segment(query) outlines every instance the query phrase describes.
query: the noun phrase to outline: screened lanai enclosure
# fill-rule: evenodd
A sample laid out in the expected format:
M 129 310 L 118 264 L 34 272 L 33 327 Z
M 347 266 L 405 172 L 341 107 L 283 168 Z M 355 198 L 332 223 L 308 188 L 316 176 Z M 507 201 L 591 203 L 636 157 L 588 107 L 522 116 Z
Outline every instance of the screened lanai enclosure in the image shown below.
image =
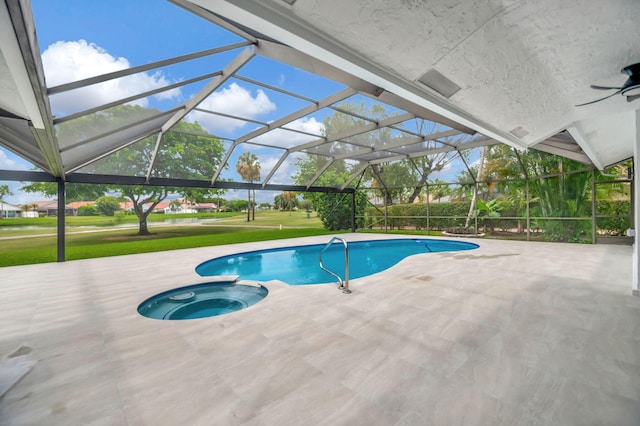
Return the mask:
M 378 169 L 379 181 L 375 178 L 367 182 L 366 198 L 371 203 L 358 218 L 362 227 L 397 230 L 420 229 L 427 231 L 442 231 L 444 235 L 465 236 L 477 236 L 541 241 L 629 243 L 628 231 L 631 227 L 631 163 L 627 162 L 608 168 L 601 172 L 576 161 L 532 149 L 527 152 L 519 152 L 505 145 L 494 145 L 457 153 L 450 157 L 437 159 L 444 164 L 451 164 L 452 169 L 427 168 L 428 177 L 421 186 L 417 175 L 411 178 L 411 164 L 391 163 Z M 456 163 L 463 164 L 454 181 L 447 180 Z M 404 185 L 393 185 L 393 179 L 403 174 Z M 471 165 L 465 158 L 476 158 Z M 432 161 L 435 157 L 425 157 L 424 161 Z
M 202 195 L 252 190 L 267 200 L 286 190 L 310 200 L 328 229 L 422 230 L 469 236 L 478 235 L 553 241 L 596 242 L 608 237 L 624 237 L 631 226 L 632 165 L 629 161 L 599 170 L 567 131 L 562 131 L 531 146 L 518 141 L 528 132 L 517 127 L 506 140 L 490 131 L 481 132 L 462 114 L 456 119 L 438 108 L 428 108 L 422 103 L 333 65 L 191 1 L 176 0 L 158 5 L 176 24 L 162 27 L 172 41 L 172 56 L 148 44 L 152 37 L 126 19 L 144 19 L 135 13 L 108 29 L 146 50 L 144 58 L 134 63 L 83 36 L 96 23 L 78 6 L 78 26 L 67 39 L 47 18 L 47 2 L 34 2 L 33 13 L 24 2 L 2 2 L 3 64 L 8 74 L 0 100 L 0 143 L 7 154 L 17 156 L 15 170 L 0 170 L 0 180 L 58 182 L 58 203 L 64 207 L 65 184 L 127 184 L 149 201 L 144 209 L 170 193 L 196 187 Z M 449 98 L 461 88 L 435 71 L 420 80 L 439 96 Z M 117 15 L 117 4 L 103 6 L 108 17 Z M 201 36 L 186 40 L 185 25 Z M 257 172 L 240 173 L 242 163 Z M 64 235 L 64 218 L 61 214 L 59 232 Z

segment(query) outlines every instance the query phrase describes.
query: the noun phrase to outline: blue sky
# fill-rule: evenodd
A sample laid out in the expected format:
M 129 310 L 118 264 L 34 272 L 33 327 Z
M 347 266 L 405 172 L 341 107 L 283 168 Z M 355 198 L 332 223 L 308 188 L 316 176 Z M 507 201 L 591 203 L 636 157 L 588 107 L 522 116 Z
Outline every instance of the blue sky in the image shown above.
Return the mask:
M 71 81 L 186 54 L 240 42 L 244 40 L 164 0 L 111 0 L 107 1 L 67 0 L 32 0 L 33 13 L 48 87 Z M 243 49 L 237 49 L 225 53 L 132 76 L 52 96 L 51 104 L 54 115 L 59 117 L 221 69 Z M 231 79 L 201 104 L 202 108 L 215 110 L 261 122 L 269 122 L 306 106 L 307 102 L 292 98 L 279 92 L 258 87 L 241 80 Z M 340 90 L 344 86 L 263 57 L 256 57 L 240 71 L 239 75 L 317 100 Z M 253 130 L 258 125 L 193 111 L 186 120 L 197 121 L 208 131 L 218 136 L 234 139 Z M 194 95 L 205 85 L 205 81 L 135 101 L 142 106 L 165 110 L 175 107 Z M 256 153 L 261 163 L 264 177 L 284 151 L 252 145 L 242 145 L 235 150 L 221 178 L 240 181 L 234 166 L 239 155 L 246 150 Z M 316 135 L 323 133 L 322 119 L 334 111 L 322 110 L 291 123 L 290 127 Z M 299 133 L 280 131 L 262 136 L 262 142 L 284 147 L 315 139 Z M 30 169 L 31 165 L 0 147 L 0 169 Z M 269 183 L 292 184 L 295 167 L 295 156 L 287 160 Z M 21 182 L 2 182 L 9 185 L 15 195 L 6 198 L 7 202 L 16 204 L 43 199 L 37 194 L 20 194 Z M 259 202 L 271 202 L 276 194 L 259 191 Z M 245 198 L 245 192 L 228 192 L 224 198 Z M 356 96 L 350 101 L 359 103 L 364 97 Z
M 41 50 L 48 87 L 107 72 L 244 41 L 240 38 L 168 2 L 161 0 L 147 0 L 125 1 L 33 0 L 32 5 L 38 41 Z M 108 84 L 96 85 L 51 97 L 52 112 L 59 117 L 114 100 L 221 69 L 243 49 L 237 49 L 229 52 L 140 74 Z M 301 101 L 290 98 L 276 91 L 266 90 L 242 81 L 231 80 L 202 104 L 203 108 L 216 109 L 262 122 L 268 122 L 307 105 Z M 319 99 L 341 88 L 341 86 L 263 57 L 253 60 L 239 72 L 242 76 L 309 97 Z M 255 125 L 195 112 L 188 119 L 199 122 L 212 133 L 233 139 L 252 130 Z M 163 110 L 172 108 L 190 98 L 204 86 L 205 81 L 135 102 L 142 105 Z M 235 160 L 246 148 L 255 151 L 260 158 L 265 171 L 276 161 L 282 151 L 257 148 L 253 145 L 236 149 L 229 164 L 235 165 Z M 0 147 L 0 169 L 30 169 L 32 165 Z M 22 203 L 38 198 L 37 194 L 19 194 L 20 182 L 2 182 L 9 185 L 14 195 L 6 198 L 7 202 Z M 292 126 L 320 135 L 322 115 L 318 114 Z M 222 174 L 225 179 L 241 180 L 232 166 Z M 262 201 L 272 201 L 275 194 L 262 193 Z M 291 179 L 291 172 L 283 168 L 281 174 Z M 235 194 L 229 193 L 227 198 L 236 198 Z M 289 132 L 293 137 L 301 135 Z

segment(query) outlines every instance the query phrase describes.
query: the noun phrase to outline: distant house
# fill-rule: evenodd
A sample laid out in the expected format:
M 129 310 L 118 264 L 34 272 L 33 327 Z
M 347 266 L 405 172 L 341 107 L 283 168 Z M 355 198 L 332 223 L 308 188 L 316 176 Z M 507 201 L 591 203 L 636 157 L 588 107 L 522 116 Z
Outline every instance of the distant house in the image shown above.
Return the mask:
M 192 208 L 196 210 L 196 211 L 200 213 L 203 212 L 214 212 L 217 210 L 218 206 L 214 203 L 196 203 Z
M 120 208 L 121 210 L 132 211 L 134 210 L 133 203 L 134 202 L 128 201 L 118 203 L 120 204 Z
M 2 216 L 2 218 L 15 218 L 20 217 L 21 210 L 20 207 L 9 204 L 8 203 L 0 202 L 1 206 L 0 213 Z
M 163 201 L 157 204 L 154 208 L 154 213 L 173 214 L 197 213 L 202 212 L 211 212 L 216 211 L 217 205 L 213 203 L 194 203 L 181 199 L 180 198 L 176 204 L 174 200 Z M 125 202 L 120 202 L 120 208 L 123 210 L 133 211 L 133 204 L 130 200 Z M 146 203 L 145 209 L 151 205 Z
M 194 204 L 186 201 L 187 200 L 178 199 L 180 200 L 176 200 L 162 201 L 154 208 L 154 212 L 160 213 L 171 214 L 197 213 L 197 211 Z
M 37 201 L 30 204 L 35 204 L 38 206 L 36 210 L 38 213 L 42 213 L 46 216 L 54 216 L 54 217 L 58 215 L 58 205 L 57 200 L 49 200 L 45 201 Z M 69 205 L 65 205 L 65 215 L 69 216 L 74 215 L 74 210 Z
M 23 204 L 19 206 L 21 211 L 20 216 L 20 217 L 25 218 L 38 218 L 39 216 L 38 212 L 33 208 L 34 204 L 30 203 L 26 203 L 28 204 Z M 25 212 L 25 208 L 27 209 Z M 29 207 L 24 207 L 27 206 Z
M 66 205 L 71 208 L 73 211 L 73 215 L 76 216 L 78 215 L 78 208 L 86 206 L 95 205 L 95 201 L 78 201 L 74 202 L 71 202 Z

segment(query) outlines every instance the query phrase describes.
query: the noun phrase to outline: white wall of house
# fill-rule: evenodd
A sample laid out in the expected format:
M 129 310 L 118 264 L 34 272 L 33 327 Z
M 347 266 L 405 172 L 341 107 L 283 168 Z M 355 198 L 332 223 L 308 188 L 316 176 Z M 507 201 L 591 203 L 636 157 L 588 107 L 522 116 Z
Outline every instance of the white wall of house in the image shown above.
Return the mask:
M 20 217 L 21 211 L 20 207 L 15 206 L 7 203 L 1 202 L 2 205 L 0 211 L 0 215 L 2 215 L 2 218 L 15 218 Z
M 197 210 L 196 210 L 183 205 L 178 208 L 177 206 L 172 208 L 171 206 L 167 207 L 161 210 L 166 214 L 180 214 L 193 213 L 197 213 Z

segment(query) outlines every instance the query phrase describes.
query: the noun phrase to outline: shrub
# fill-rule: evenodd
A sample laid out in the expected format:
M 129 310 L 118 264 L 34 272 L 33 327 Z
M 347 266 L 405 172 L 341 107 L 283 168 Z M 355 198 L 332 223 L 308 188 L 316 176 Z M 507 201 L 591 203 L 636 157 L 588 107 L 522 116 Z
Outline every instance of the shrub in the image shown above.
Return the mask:
M 597 222 L 598 230 L 608 235 L 621 236 L 625 235 L 627 229 L 631 227 L 630 200 L 610 201 L 606 201 L 598 201 L 596 206 Z
M 535 233 L 543 230 L 541 239 L 548 241 L 581 242 L 589 242 L 591 238 L 591 221 L 587 220 L 591 215 L 591 204 L 586 205 L 583 214 L 575 220 L 555 220 L 545 219 L 538 202 L 530 202 L 531 226 Z M 597 224 L 599 232 L 609 235 L 625 235 L 626 230 L 631 227 L 630 218 L 630 200 L 616 201 L 602 200 L 597 202 Z M 429 203 L 429 230 L 447 230 L 457 227 L 464 228 L 471 201 L 457 202 Z M 427 229 L 427 206 L 423 203 L 417 204 L 403 204 L 391 205 L 387 207 L 387 226 L 391 229 L 402 229 L 408 227 L 413 227 L 417 229 Z M 478 227 L 494 228 L 504 231 L 517 229 L 519 233 L 525 233 L 526 221 L 523 209 L 518 209 L 512 206 L 506 206 L 500 213 L 501 217 L 478 217 Z M 384 226 L 384 207 L 377 208 L 370 206 L 365 209 L 363 222 L 365 227 Z
M 97 210 L 95 206 L 91 205 L 86 205 L 78 208 L 78 216 L 96 216 L 97 214 Z
M 108 216 L 113 216 L 116 211 L 120 209 L 120 205 L 117 198 L 110 196 L 102 196 L 97 199 L 95 205 L 96 209 L 101 215 Z
M 449 203 L 429 203 L 429 221 L 428 225 L 431 230 L 443 230 L 448 227 L 459 226 L 464 226 L 465 221 L 469 210 L 470 202 L 453 202 Z M 414 204 L 400 204 L 388 206 L 387 211 L 387 225 L 392 229 L 396 228 L 401 229 L 407 227 L 414 227 L 417 229 L 426 229 L 427 225 L 427 206 L 423 203 L 416 203 Z M 366 226 L 382 225 L 384 221 L 384 208 L 369 207 L 365 210 Z

